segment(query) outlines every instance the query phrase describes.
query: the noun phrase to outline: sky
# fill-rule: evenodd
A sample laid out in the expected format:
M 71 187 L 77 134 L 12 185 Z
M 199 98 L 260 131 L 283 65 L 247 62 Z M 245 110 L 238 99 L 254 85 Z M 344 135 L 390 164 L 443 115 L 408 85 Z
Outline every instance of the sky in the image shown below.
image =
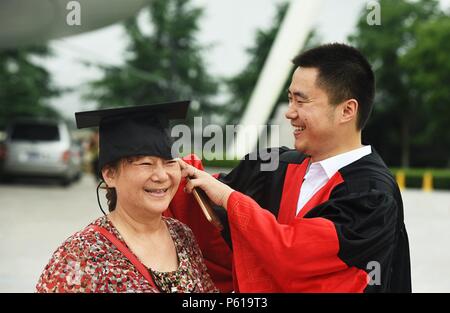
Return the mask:
M 253 44 L 257 29 L 266 29 L 271 26 L 276 9 L 276 5 L 284 1 L 282 0 L 193 0 L 193 4 L 204 8 L 204 14 L 200 21 L 199 42 L 209 48 L 203 53 L 211 74 L 220 77 L 229 77 L 238 73 L 244 68 L 248 61 L 245 50 Z M 45 65 L 53 75 L 55 83 L 60 86 L 74 88 L 74 91 L 52 100 L 52 105 L 60 111 L 67 117 L 73 117 L 73 112 L 94 108 L 95 104 L 86 102 L 81 96 L 87 82 L 101 77 L 101 72 L 94 67 L 83 66 L 82 61 L 96 62 L 105 64 L 120 65 L 122 61 L 123 53 L 126 43 L 124 32 L 120 25 L 115 24 L 95 31 L 52 41 L 51 46 L 54 52 L 54 57 L 45 61 Z M 316 18 L 316 27 L 323 42 L 345 42 L 348 35 L 353 32 L 357 17 L 361 10 L 368 10 L 364 7 L 371 1 L 359 0 L 323 0 L 322 8 Z M 448 6 L 450 0 L 441 0 Z M 141 21 L 145 21 L 145 16 L 141 16 Z M 143 28 L 146 23 L 142 22 Z

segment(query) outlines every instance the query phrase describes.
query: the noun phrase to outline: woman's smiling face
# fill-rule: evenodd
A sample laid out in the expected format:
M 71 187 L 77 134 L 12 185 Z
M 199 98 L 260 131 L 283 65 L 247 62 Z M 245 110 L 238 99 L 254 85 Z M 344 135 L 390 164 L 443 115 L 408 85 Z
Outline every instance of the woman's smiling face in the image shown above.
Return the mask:
M 129 157 L 119 162 L 119 168 L 116 172 L 112 169 L 107 169 L 107 171 L 114 171 L 114 173 L 105 173 L 106 182 L 108 186 L 116 189 L 117 197 L 117 205 L 128 210 L 136 210 L 141 213 L 160 214 L 167 209 L 179 186 L 181 178 L 181 170 L 179 164 L 176 160 L 168 160 L 158 157 L 152 156 Z

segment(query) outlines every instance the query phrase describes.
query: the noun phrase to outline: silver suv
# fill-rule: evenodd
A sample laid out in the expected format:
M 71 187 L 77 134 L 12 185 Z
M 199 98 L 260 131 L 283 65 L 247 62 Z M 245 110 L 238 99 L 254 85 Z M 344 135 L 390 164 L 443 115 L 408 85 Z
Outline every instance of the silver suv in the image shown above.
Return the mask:
M 21 119 L 10 123 L 6 129 L 6 137 L 4 142 L 0 148 L 0 175 L 4 178 L 10 178 L 18 176 L 50 177 L 59 179 L 60 183 L 66 186 L 78 179 L 81 175 L 81 147 L 76 145 L 71 138 L 67 125 L 62 121 L 58 121 L 42 119 Z

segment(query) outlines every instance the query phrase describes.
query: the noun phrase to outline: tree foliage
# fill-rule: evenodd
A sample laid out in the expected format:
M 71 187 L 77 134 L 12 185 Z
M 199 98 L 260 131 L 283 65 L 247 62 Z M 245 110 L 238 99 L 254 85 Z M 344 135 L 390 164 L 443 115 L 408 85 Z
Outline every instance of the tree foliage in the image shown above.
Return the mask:
M 448 17 L 440 10 L 438 0 L 422 0 L 414 1 L 400 0 L 396 1 L 380 0 L 381 14 L 381 26 L 369 26 L 366 20 L 367 11 L 363 9 L 355 34 L 348 39 L 366 55 L 372 64 L 376 75 L 377 91 L 373 114 L 364 133 L 364 137 L 376 147 L 390 165 L 415 166 L 443 166 L 448 162 L 449 140 L 442 137 L 443 133 L 448 133 L 443 126 L 449 122 L 448 106 L 450 99 L 448 92 L 448 70 L 450 59 L 445 50 L 449 43 Z M 436 144 L 436 138 L 440 138 L 440 142 Z M 430 155 L 430 149 L 435 151 Z
M 190 0 L 150 0 L 147 10 L 151 33 L 144 32 L 139 25 L 137 17 L 127 20 L 124 25 L 129 42 L 126 52 L 125 61 L 122 67 L 100 65 L 105 77 L 91 83 L 91 91 L 87 98 L 96 100 L 100 107 L 123 106 L 129 106 L 188 99 L 192 99 L 196 102 L 190 111 L 194 115 L 209 115 L 215 108 L 212 99 L 217 91 L 217 82 L 208 73 L 202 54 L 204 48 L 198 44 L 195 36 L 198 30 L 199 19 L 202 14 L 202 9 L 193 7 Z
M 450 154 L 450 131 L 447 130 L 450 123 L 450 89 L 448 85 L 450 81 L 450 58 L 448 54 L 450 50 L 450 19 L 447 15 L 430 20 L 418 26 L 416 33 L 415 44 L 414 48 L 409 50 L 400 61 L 402 66 L 407 74 L 408 82 L 415 92 L 415 96 L 423 104 L 421 113 L 428 121 L 424 124 L 420 133 L 417 137 L 417 142 L 422 145 L 426 145 L 430 143 L 434 143 L 438 145 L 444 142 L 448 157 Z
M 48 57 L 51 54 L 47 46 L 43 46 L 35 47 L 21 48 L 5 50 L 0 52 L 0 127 L 4 127 L 7 122 L 12 119 L 17 117 L 44 116 L 59 116 L 57 111 L 48 106 L 48 100 L 53 97 L 59 95 L 61 90 L 54 86 L 51 80 L 51 76 L 44 66 L 39 65 L 38 58 Z

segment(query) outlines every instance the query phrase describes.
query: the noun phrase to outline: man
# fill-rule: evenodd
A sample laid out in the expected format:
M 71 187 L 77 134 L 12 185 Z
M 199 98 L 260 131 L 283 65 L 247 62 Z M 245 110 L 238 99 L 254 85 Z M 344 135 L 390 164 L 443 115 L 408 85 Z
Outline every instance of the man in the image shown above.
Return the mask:
M 249 157 L 228 175 L 221 175 L 217 179 L 191 165 L 180 160 L 185 175 L 191 178 L 185 187 L 188 194 L 195 187 L 203 189 L 213 203 L 225 209 L 231 236 L 234 288 L 242 292 L 411 292 L 409 248 L 407 235 L 403 220 L 403 206 L 398 186 L 381 158 L 372 147 L 362 145 L 361 134 L 371 112 L 374 95 L 374 76 L 370 65 L 357 49 L 341 44 L 328 44 L 304 52 L 292 60 L 296 66 L 288 91 L 289 105 L 286 117 L 294 128 L 295 150 L 279 149 L 279 168 L 272 172 L 261 172 L 260 167 L 263 158 L 253 161 Z M 229 254 L 211 231 L 208 236 L 216 242 L 216 251 L 210 246 L 204 250 L 205 259 L 212 257 L 218 260 L 221 252 L 226 260 Z M 205 231 L 198 226 L 193 230 L 197 237 L 205 237 Z M 194 215 L 184 221 L 192 227 Z M 176 208 L 172 213 L 176 215 L 182 209 Z

